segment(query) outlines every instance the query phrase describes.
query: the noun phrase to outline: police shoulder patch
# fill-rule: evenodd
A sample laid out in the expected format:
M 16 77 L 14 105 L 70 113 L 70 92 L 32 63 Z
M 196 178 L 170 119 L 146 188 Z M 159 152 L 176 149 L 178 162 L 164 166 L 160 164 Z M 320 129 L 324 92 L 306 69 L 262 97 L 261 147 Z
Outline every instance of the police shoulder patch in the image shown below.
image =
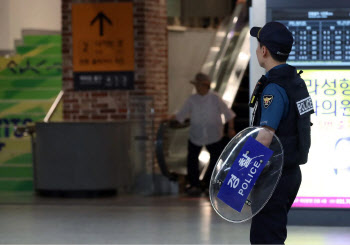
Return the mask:
M 313 103 L 311 98 L 310 96 L 308 97 L 296 102 L 298 110 L 300 116 L 306 113 L 311 111 L 312 114 L 313 112 Z
M 265 95 L 264 94 L 263 99 L 264 108 L 268 108 L 271 104 L 273 100 L 273 97 L 275 96 L 271 95 Z

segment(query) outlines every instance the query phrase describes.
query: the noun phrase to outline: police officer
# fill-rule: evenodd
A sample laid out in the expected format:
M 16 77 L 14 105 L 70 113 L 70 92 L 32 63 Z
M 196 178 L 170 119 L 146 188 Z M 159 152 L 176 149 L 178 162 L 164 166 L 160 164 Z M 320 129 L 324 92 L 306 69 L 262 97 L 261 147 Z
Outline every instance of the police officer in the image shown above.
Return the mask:
M 301 173 L 299 165 L 307 163 L 307 157 L 311 142 L 310 129 L 311 129 L 310 116 L 313 112 L 313 105 L 304 81 L 300 77 L 295 67 L 286 64 L 294 40 L 290 31 L 282 24 L 278 22 L 269 22 L 263 27 L 253 27 L 250 31 L 251 36 L 256 37 L 258 42 L 256 53 L 257 58 L 260 66 L 266 69 L 266 74 L 258 81 L 250 102 L 250 106 L 255 108 L 253 123 L 254 126 L 261 126 L 276 134 L 279 138 L 282 144 L 284 152 L 284 164 L 282 175 L 272 196 L 265 206 L 252 220 L 250 234 L 250 240 L 252 244 L 284 244 L 287 237 L 287 215 L 296 196 L 301 183 Z M 271 143 L 272 137 L 268 131 L 262 130 L 257 137 L 258 141 L 267 146 Z

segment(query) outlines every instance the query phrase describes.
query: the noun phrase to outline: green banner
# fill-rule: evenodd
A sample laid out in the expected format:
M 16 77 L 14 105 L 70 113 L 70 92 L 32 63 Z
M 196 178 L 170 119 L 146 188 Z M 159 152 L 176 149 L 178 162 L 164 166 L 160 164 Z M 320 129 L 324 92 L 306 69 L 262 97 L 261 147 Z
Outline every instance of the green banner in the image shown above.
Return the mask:
M 10 57 L 6 56 L 0 57 L 0 191 L 24 191 L 33 190 L 33 167 L 32 154 L 30 137 L 15 133 L 16 126 L 21 126 L 43 120 L 56 97 L 61 89 L 62 79 L 61 35 L 29 35 L 23 37 L 23 44 L 16 47 L 16 55 Z M 55 122 L 63 119 L 60 106 L 54 117 Z

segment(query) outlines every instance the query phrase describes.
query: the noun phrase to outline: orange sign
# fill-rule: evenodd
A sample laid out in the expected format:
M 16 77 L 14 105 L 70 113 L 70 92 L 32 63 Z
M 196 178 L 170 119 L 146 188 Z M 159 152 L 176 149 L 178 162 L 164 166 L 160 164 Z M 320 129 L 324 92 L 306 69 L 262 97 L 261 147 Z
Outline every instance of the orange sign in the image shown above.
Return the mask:
M 133 7 L 132 3 L 92 3 L 86 4 L 72 4 L 72 25 L 73 47 L 73 72 L 103 72 L 134 71 L 134 45 L 133 22 Z

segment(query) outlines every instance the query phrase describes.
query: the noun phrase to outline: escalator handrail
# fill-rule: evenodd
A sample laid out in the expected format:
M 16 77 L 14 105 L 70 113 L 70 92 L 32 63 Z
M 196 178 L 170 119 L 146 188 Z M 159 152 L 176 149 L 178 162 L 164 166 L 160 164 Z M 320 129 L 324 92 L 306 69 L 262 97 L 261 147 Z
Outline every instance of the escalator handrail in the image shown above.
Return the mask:
M 166 177 L 170 179 L 171 176 L 167 166 L 165 162 L 165 160 L 163 148 L 164 148 L 163 145 L 164 129 L 166 122 L 161 122 L 157 132 L 155 145 L 156 151 L 156 155 L 158 164 L 162 174 Z
M 178 129 L 182 129 L 188 127 L 189 127 L 190 123 L 187 119 L 184 123 L 180 123 L 174 120 L 170 120 L 172 121 L 162 121 L 159 126 L 156 137 L 155 148 L 157 160 L 160 170 L 163 175 L 171 180 L 176 180 L 178 176 L 177 174 L 170 171 L 169 170 L 166 164 L 166 162 L 164 152 L 164 146 L 163 142 L 165 129 L 167 128 Z
M 212 79 L 212 83 L 217 84 L 217 83 L 216 79 L 218 75 L 218 71 L 221 69 L 220 65 L 225 56 L 229 46 L 230 42 L 233 37 L 234 36 L 230 37 L 228 36 L 230 35 L 236 31 L 237 24 L 238 24 L 243 11 L 246 11 L 246 3 L 238 3 L 234 11 L 230 18 L 229 23 L 226 30 L 226 36 L 221 45 L 220 50 L 217 57 L 216 56 L 215 62 L 212 67 L 210 73 Z

